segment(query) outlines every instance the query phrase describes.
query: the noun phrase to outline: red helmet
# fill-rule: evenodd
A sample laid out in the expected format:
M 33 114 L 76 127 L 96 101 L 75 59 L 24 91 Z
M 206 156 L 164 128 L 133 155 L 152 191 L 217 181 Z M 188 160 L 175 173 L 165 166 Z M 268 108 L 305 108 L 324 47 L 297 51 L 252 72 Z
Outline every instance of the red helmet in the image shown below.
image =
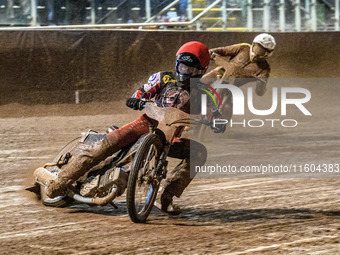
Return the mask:
M 196 41 L 190 41 L 192 42 L 185 43 L 178 51 L 176 55 L 176 68 L 177 80 L 181 83 L 185 82 L 190 80 L 190 78 L 197 77 L 202 77 L 206 70 L 207 70 L 210 59 L 210 55 L 207 46 L 200 42 Z
M 195 67 L 202 70 L 207 68 L 210 60 L 210 57 L 209 52 L 207 46 L 200 42 L 196 41 L 192 41 L 182 45 L 176 54 L 176 60 L 189 66 Z

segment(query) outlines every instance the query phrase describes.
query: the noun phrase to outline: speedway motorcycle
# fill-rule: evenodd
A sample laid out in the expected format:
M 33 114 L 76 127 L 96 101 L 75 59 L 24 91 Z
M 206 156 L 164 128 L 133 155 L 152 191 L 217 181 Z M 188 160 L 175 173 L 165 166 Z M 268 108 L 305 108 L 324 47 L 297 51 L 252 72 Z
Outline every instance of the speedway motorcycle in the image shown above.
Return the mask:
M 34 175 L 35 186 L 26 189 L 35 193 L 40 197 L 43 204 L 47 206 L 58 207 L 65 207 L 71 204 L 75 200 L 82 203 L 97 205 L 105 205 L 110 204 L 116 208 L 118 207 L 113 202 L 116 197 L 122 195 L 126 189 L 126 200 L 128 213 L 131 220 L 136 223 L 140 223 L 145 222 L 151 211 L 155 202 L 161 181 L 166 178 L 168 161 L 167 159 L 168 153 L 176 137 L 180 137 L 184 129 L 194 123 L 199 123 L 211 126 L 211 122 L 190 118 L 190 115 L 176 108 L 170 107 L 160 107 L 150 103 L 150 100 L 145 100 L 145 110 L 147 115 L 159 122 L 158 127 L 149 126 L 149 133 L 142 136 L 136 143 L 126 146 L 91 169 L 83 176 L 76 181 L 63 195 L 55 198 L 48 198 L 44 192 L 46 185 L 50 180 L 55 179 L 62 170 L 62 166 L 66 164 L 72 156 L 73 150 L 79 143 L 84 143 L 91 144 L 99 140 L 104 138 L 106 134 L 97 133 L 91 130 L 83 134 L 80 138 L 76 138 L 63 148 L 53 161 L 35 170 Z M 113 127 L 110 131 L 118 127 Z

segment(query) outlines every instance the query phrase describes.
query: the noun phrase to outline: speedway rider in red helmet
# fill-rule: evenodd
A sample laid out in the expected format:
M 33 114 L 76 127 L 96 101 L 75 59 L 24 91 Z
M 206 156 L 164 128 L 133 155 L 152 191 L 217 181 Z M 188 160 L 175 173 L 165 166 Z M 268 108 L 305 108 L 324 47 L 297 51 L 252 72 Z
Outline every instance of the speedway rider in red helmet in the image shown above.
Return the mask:
M 135 92 L 131 98 L 127 100 L 127 106 L 136 110 L 140 110 L 144 108 L 139 99 L 149 99 L 155 97 L 155 99 L 158 103 L 170 106 L 174 106 L 183 110 L 184 111 L 189 113 L 190 107 L 189 93 L 190 91 L 190 78 L 201 78 L 208 68 L 210 57 L 207 47 L 202 43 L 196 41 L 192 41 L 185 44 L 180 48 L 176 54 L 176 67 L 175 65 L 176 72 L 159 72 L 154 74 L 149 78 L 148 82 Z
M 153 98 L 157 105 L 161 107 L 176 107 L 190 114 L 190 78 L 196 77 L 199 78 L 204 74 L 208 66 L 210 58 L 208 48 L 203 44 L 195 41 L 184 44 L 179 50 L 176 55 L 176 72 L 159 72 L 151 76 L 146 84 L 136 91 L 131 98 L 127 99 L 126 105 L 135 110 L 143 110 L 145 102 L 140 99 L 149 99 Z M 53 180 L 47 185 L 46 194 L 52 198 L 62 194 L 72 183 L 82 176 L 92 167 L 122 148 L 137 141 L 141 135 L 148 133 L 150 125 L 158 126 L 157 121 L 150 118 L 144 114 L 132 122 L 107 134 L 105 138 L 91 145 L 80 144 L 68 163 L 62 167 L 62 170 L 56 180 Z M 178 166 L 169 173 L 162 190 L 160 201 L 162 211 L 174 214 L 180 213 L 180 209 L 172 204 L 173 195 L 179 197 L 192 180 L 190 176 L 190 159 L 195 161 L 195 165 L 204 165 L 207 154 L 206 148 L 201 144 L 197 142 L 182 138 L 179 138 L 170 149 L 168 156 L 181 159 L 183 160 Z M 220 116 L 216 108 L 211 108 L 211 114 L 212 118 Z M 213 131 L 218 132 L 224 132 L 226 126 L 219 126 Z

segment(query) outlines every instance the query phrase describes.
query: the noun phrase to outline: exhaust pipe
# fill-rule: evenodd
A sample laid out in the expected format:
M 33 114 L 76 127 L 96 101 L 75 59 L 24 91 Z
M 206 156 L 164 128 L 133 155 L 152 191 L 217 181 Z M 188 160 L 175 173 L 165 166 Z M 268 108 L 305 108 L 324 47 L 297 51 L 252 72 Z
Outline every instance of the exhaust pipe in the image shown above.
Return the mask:
M 77 201 L 84 203 L 91 204 L 102 205 L 100 206 L 106 205 L 110 203 L 116 198 L 117 194 L 117 187 L 113 187 L 112 192 L 107 195 L 107 196 L 100 198 L 97 197 L 93 198 L 88 197 L 84 197 L 70 190 L 67 195 L 68 196 L 76 200 Z
M 112 191 L 111 192 L 111 193 L 106 196 L 102 198 L 94 198 L 94 203 L 98 204 L 99 205 L 105 205 L 110 203 L 116 198 L 117 194 L 117 187 L 113 187 Z

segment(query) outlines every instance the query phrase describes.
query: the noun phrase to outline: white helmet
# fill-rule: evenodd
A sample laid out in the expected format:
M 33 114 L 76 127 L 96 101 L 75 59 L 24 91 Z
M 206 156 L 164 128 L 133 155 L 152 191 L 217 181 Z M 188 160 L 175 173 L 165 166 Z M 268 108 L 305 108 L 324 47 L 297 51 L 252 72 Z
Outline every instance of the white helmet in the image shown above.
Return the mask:
M 260 44 L 263 47 L 268 50 L 273 51 L 276 45 L 276 43 L 274 37 L 266 33 L 263 33 L 256 36 L 253 41 L 253 44 L 256 43 Z

